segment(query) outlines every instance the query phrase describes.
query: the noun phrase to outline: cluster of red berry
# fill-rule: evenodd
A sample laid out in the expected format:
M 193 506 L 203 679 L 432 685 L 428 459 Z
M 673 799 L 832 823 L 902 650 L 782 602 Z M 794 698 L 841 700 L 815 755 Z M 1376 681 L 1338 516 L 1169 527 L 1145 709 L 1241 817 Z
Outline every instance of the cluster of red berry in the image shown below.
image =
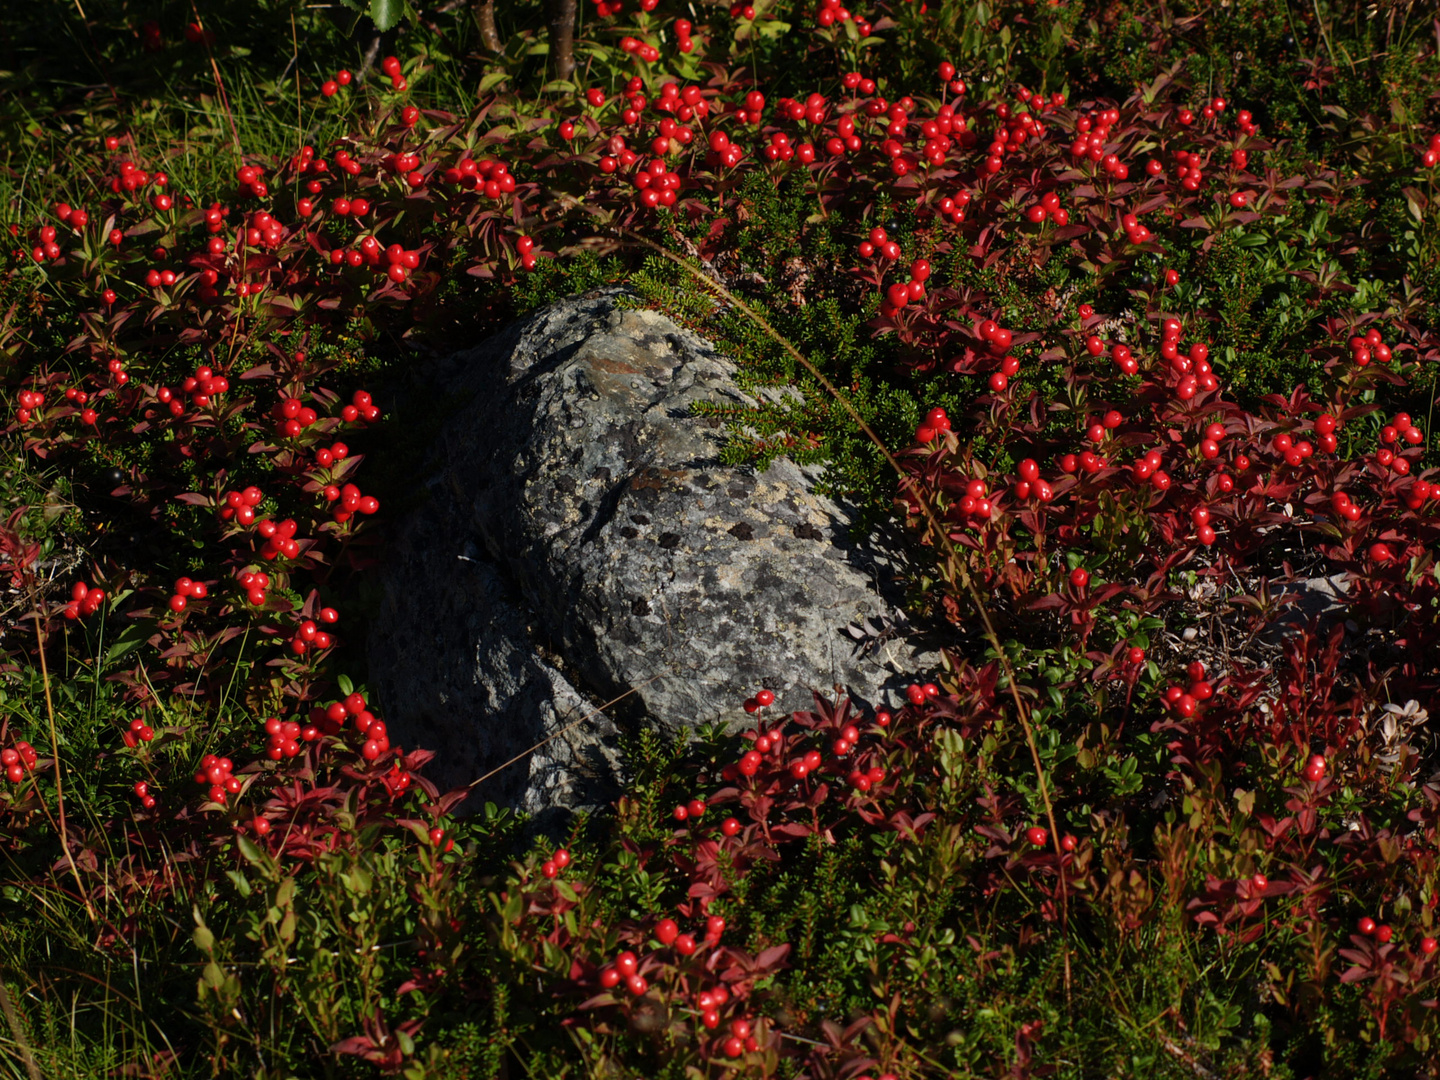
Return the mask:
M 257 523 L 256 530 L 265 541 L 260 550 L 261 557 L 272 561 L 282 556 L 287 559 L 298 558 L 300 551 L 300 543 L 294 538 L 299 526 L 292 518 L 277 522 L 267 519 Z
M 88 212 L 82 208 L 77 207 L 73 208 L 67 203 L 62 202 L 56 204 L 54 211 L 55 215 L 61 222 L 69 225 L 77 231 L 82 230 L 88 222 Z
M 84 581 L 77 581 L 72 587 L 71 599 L 64 609 L 64 617 L 69 620 L 75 620 L 92 615 L 98 610 L 105 600 L 105 593 L 100 588 L 90 588 Z
M 239 794 L 243 787 L 243 783 L 240 777 L 233 775 L 233 762 L 227 757 L 221 757 L 209 753 L 202 758 L 200 770 L 194 775 L 196 783 L 207 788 L 210 801 L 223 805 L 227 802 L 227 794 Z
M 989 520 L 994 510 L 994 506 L 989 496 L 988 486 L 985 481 L 976 478 L 968 481 L 961 496 L 946 513 L 949 520 L 972 524 Z
M 156 805 L 157 800 L 150 792 L 149 786 L 148 782 L 142 780 L 135 783 L 133 789 L 135 794 L 140 800 L 143 807 L 148 810 L 153 809 Z
M 516 249 L 520 256 L 522 267 L 526 270 L 532 270 L 536 263 L 535 242 L 534 238 L 527 235 L 522 235 L 516 238 Z
M 352 176 L 358 176 L 364 171 L 364 167 L 350 155 L 348 151 L 342 149 L 335 152 L 334 159 L 337 168 Z M 306 188 L 313 194 L 317 194 L 323 186 L 316 181 L 312 181 Z M 363 209 L 353 208 L 351 212 L 358 216 L 362 216 L 369 211 L 369 204 L 365 201 Z
M 13 746 L 0 751 L 0 766 L 4 767 L 7 778 L 15 784 L 23 780 L 26 772 L 34 768 L 38 760 L 38 755 L 31 745 L 23 740 L 15 740 Z
M 205 28 L 198 22 L 192 22 L 187 24 L 183 32 L 183 36 L 188 43 L 212 48 L 217 39 L 214 32 Z
M 515 192 L 516 180 L 504 161 L 486 158 L 478 161 L 467 155 L 457 160 L 455 165 L 444 170 L 441 175 L 446 182 L 471 190 L 479 191 L 488 198 L 499 199 L 502 195 Z
M 1214 686 L 1207 680 L 1205 665 L 1199 661 L 1195 661 L 1188 665 L 1186 672 L 1189 682 L 1187 687 L 1175 684 L 1168 686 L 1162 695 L 1166 705 L 1182 718 L 1189 718 L 1195 715 L 1199 704 L 1212 698 L 1214 694 Z
M 297 655 L 303 655 L 311 649 L 324 651 L 333 645 L 331 634 L 321 630 L 314 620 L 306 619 L 299 623 L 291 640 L 291 650 Z M 332 624 L 338 621 L 338 612 L 332 608 L 323 608 L 316 614 L 321 623 Z
M 313 742 L 320 737 L 319 729 L 313 724 L 303 726 L 293 721 L 283 721 L 276 717 L 270 717 L 264 723 L 264 728 L 268 738 L 265 754 L 268 759 L 274 761 L 297 757 L 301 751 L 300 742 Z
M 682 183 L 680 175 L 670 170 L 662 158 L 654 158 L 644 168 L 637 171 L 632 179 L 632 183 L 639 193 L 639 202 L 648 209 L 658 206 L 673 206 L 678 198 Z
M 246 591 L 247 600 L 251 605 L 259 607 L 265 605 L 267 601 L 267 591 L 270 585 L 270 579 L 267 573 L 256 571 L 252 572 L 247 570 L 240 573 L 237 577 L 238 584 Z
M 649 990 L 649 984 L 645 977 L 639 974 L 639 959 L 631 950 L 626 950 L 617 955 L 613 963 L 601 970 L 599 977 L 600 985 L 606 989 L 612 989 L 623 980 L 630 993 L 637 997 L 644 995 Z
M 251 526 L 255 520 L 255 508 L 263 501 L 263 494 L 259 488 L 252 485 L 240 491 L 233 490 L 225 492 L 224 503 L 217 514 L 221 521 L 235 520 L 241 526 Z
M 937 684 L 928 682 L 921 684 L 910 684 L 906 689 L 906 699 L 910 704 L 918 707 L 926 702 L 937 699 L 941 693 Z
M 654 62 L 660 59 L 660 54 L 658 48 L 646 42 L 631 36 L 627 36 L 621 39 L 620 47 L 623 52 L 632 55 L 645 62 Z
M 1046 192 L 1041 197 L 1039 201 L 1028 208 L 1025 213 L 1026 219 L 1033 224 L 1043 223 L 1047 218 L 1051 220 L 1058 226 L 1064 226 L 1068 224 L 1069 220 L 1068 210 L 1060 205 L 1059 196 L 1054 192 Z
M 869 792 L 873 786 L 883 782 L 886 776 L 885 770 L 877 765 L 864 770 L 854 769 L 847 775 L 847 782 L 851 788 L 863 794 Z
M 851 20 L 852 16 L 850 11 L 843 5 L 842 0 L 822 0 L 821 4 L 815 13 L 815 19 L 816 25 L 822 28 L 831 26 L 837 22 L 843 23 Z
M 744 151 L 738 144 L 732 143 L 728 135 L 722 130 L 716 129 L 710 133 L 706 158 L 706 165 L 712 168 L 721 167 L 732 168 L 738 165 L 745 157 Z
M 677 39 L 677 47 L 681 53 L 688 54 L 694 50 L 694 42 L 691 35 L 693 28 L 691 22 L 686 19 L 676 19 L 673 25 Z
M 17 421 L 22 424 L 31 422 L 34 412 L 39 410 L 44 404 L 45 396 L 42 392 L 23 390 L 17 394 L 18 408 L 16 414 Z
M 1363 512 L 1361 506 L 1355 503 L 1349 493 L 1341 489 L 1336 489 L 1331 496 L 1331 505 L 1336 514 L 1352 522 L 1359 520 Z
M 770 136 L 770 143 L 763 149 L 766 160 L 773 162 L 785 162 L 795 159 L 806 165 L 811 164 L 815 159 L 815 148 L 810 142 L 804 142 L 791 146 L 788 135 L 783 132 L 773 132 Z
M 408 186 L 413 188 L 424 187 L 425 177 L 420 168 L 422 159 L 412 151 L 402 151 L 389 154 L 382 160 L 381 165 L 384 170 L 403 179 Z
M 344 461 L 349 455 L 348 445 L 342 442 L 335 442 L 328 448 L 321 447 L 316 450 L 314 457 L 315 465 L 320 469 L 329 469 L 332 465 Z M 326 492 L 327 498 L 339 498 L 339 488 L 335 489 L 335 495 L 331 496 L 327 487 Z
M 1352 361 L 1359 367 L 1367 366 L 1373 360 L 1381 363 L 1389 363 L 1392 358 L 1392 351 L 1377 328 L 1372 327 L 1363 335 L 1354 335 L 1349 340 Z
M 336 73 L 333 79 L 324 81 L 321 86 L 321 94 L 326 97 L 333 97 L 343 87 L 348 87 L 353 79 L 350 71 L 342 69 Z
M 382 72 L 390 78 L 392 89 L 398 92 L 405 92 L 408 88 L 408 84 L 403 74 L 401 62 L 394 56 L 386 56 L 382 62 L 381 67 Z
M 157 172 L 153 176 L 130 160 L 124 159 L 117 163 L 117 174 L 110 179 L 109 188 L 112 194 L 133 193 L 147 186 L 163 188 L 168 184 L 168 176 L 163 172 Z
M 179 278 L 175 271 L 168 269 L 151 268 L 147 271 L 144 279 L 147 286 L 154 288 L 171 287 Z
M 36 263 L 43 263 L 47 258 L 53 261 L 59 258 L 63 252 L 57 241 L 57 232 L 55 228 L 47 225 L 39 228 L 36 233 L 38 243 L 31 249 L 31 256 Z
M 1023 501 L 1033 497 L 1042 504 L 1052 502 L 1054 495 L 1051 485 L 1040 477 L 1038 464 L 1034 459 L 1026 458 L 1019 462 L 1017 469 L 1018 478 L 1013 487 L 1013 493 L 1017 500 Z
M 281 437 L 292 438 L 298 437 L 304 430 L 317 421 L 318 415 L 314 409 L 304 405 L 298 397 L 282 397 L 274 408 L 272 415 L 278 421 L 277 432 Z
M 570 853 L 564 847 L 554 851 L 551 857 L 542 864 L 541 873 L 547 879 L 552 880 L 568 867 L 571 861 Z
M 358 487 L 350 482 L 340 487 L 328 486 L 323 490 L 327 500 L 337 502 L 332 511 L 332 519 L 338 523 L 346 523 L 357 512 L 368 516 L 378 512 L 379 502 L 375 497 L 363 495 Z
M 147 743 L 153 740 L 155 731 L 141 718 L 136 718 L 131 721 L 127 729 L 122 735 L 122 740 L 127 747 L 132 749 L 141 743 Z
M 350 423 L 360 420 L 367 422 L 373 422 L 379 419 L 381 415 L 381 410 L 373 404 L 372 396 L 364 390 L 356 390 L 352 395 L 351 403 L 343 407 L 340 414 L 343 422 Z
M 213 398 L 228 391 L 229 387 L 227 376 L 215 374 L 209 366 L 200 366 L 193 376 L 187 377 L 182 383 L 181 388 L 182 392 L 191 395 L 191 401 L 196 409 L 210 408 Z
M 998 173 L 1003 166 L 1005 157 L 1019 151 L 1027 141 L 1044 138 L 1048 133 L 1048 127 L 1035 116 L 1040 111 L 1050 107 L 1045 98 L 1022 89 L 1018 94 L 1027 107 L 1024 111 L 1011 109 L 1009 104 L 1002 101 L 995 108 L 996 116 L 1005 123 L 996 130 L 988 149 L 988 155 L 978 168 L 981 177 Z M 1063 103 L 1063 96 L 1058 95 L 1059 103 Z
M 79 414 L 82 422 L 87 425 L 97 424 L 98 414 L 93 408 L 85 408 L 90 398 L 88 393 L 76 387 L 66 388 L 65 395 L 66 399 L 75 405 L 82 407 Z
M 1153 238 L 1150 230 L 1132 213 L 1124 213 L 1121 218 L 1121 225 L 1129 241 L 1137 245 L 1149 242 Z
M 237 179 L 240 197 L 265 198 L 269 192 L 269 187 L 264 178 L 265 171 L 262 167 L 253 165 L 241 166 L 237 171 Z
M 237 240 L 253 248 L 276 248 L 283 240 L 286 234 L 283 225 L 268 212 L 261 210 L 250 215 L 249 223 L 237 231 Z M 224 250 L 223 242 L 217 249 L 213 238 L 210 249 L 213 254 L 221 254 Z
M 743 703 L 743 707 L 746 712 L 752 714 L 773 704 L 775 700 L 775 693 L 768 689 L 762 689 Z
M 1419 155 L 1422 168 L 1433 168 L 1440 163 L 1440 133 L 1431 136 L 1428 145 Z
M 333 703 L 324 710 L 317 709 L 312 711 L 312 721 L 319 725 L 323 722 L 329 733 L 338 733 L 347 718 L 353 718 L 356 730 L 366 738 L 360 751 L 366 761 L 373 761 L 392 748 L 384 722 L 368 710 L 366 699 L 360 693 L 351 693 L 341 700 Z M 400 752 L 399 747 L 395 747 L 396 753 Z
M 931 271 L 929 262 L 924 259 L 915 259 L 910 266 L 908 280 L 894 282 L 886 289 L 880 311 L 881 317 L 892 317 L 897 314 L 911 303 L 923 301 L 925 297 L 925 283 L 930 279 Z M 876 230 L 871 231 L 872 240 Z
M 692 819 L 697 820 L 703 816 L 707 808 L 706 802 L 697 798 L 693 798 L 687 803 L 677 805 L 671 814 L 676 822 L 681 822 Z
M 188 577 L 181 577 L 174 582 L 174 591 L 169 600 L 168 605 L 171 611 L 178 613 L 186 609 L 189 599 L 205 599 L 208 594 L 208 586 L 203 582 L 195 581 Z

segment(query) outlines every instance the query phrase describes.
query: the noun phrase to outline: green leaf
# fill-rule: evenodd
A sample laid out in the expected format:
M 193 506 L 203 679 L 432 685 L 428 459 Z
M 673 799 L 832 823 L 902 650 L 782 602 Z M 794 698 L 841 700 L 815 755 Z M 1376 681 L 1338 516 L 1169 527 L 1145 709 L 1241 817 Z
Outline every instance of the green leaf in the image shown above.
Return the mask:
M 352 682 L 346 674 L 339 674 L 336 680 L 337 685 L 342 696 L 348 696 L 354 692 L 354 687 Z
M 404 13 L 405 7 L 404 0 L 371 0 L 370 7 L 370 15 L 378 30 L 382 32 L 388 31 L 397 25 Z
M 236 840 L 242 855 L 250 864 L 263 872 L 268 877 L 273 879 L 276 873 L 276 866 L 269 854 L 244 835 L 237 835 Z

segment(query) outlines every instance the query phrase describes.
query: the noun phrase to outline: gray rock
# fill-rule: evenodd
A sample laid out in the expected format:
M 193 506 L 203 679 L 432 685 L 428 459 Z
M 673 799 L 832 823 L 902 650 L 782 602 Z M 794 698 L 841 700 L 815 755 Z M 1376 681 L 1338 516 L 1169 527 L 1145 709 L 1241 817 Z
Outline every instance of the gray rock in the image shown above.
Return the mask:
M 440 752 L 431 774 L 442 786 L 470 781 L 614 698 L 623 700 L 478 788 L 482 798 L 536 810 L 601 802 L 624 778 L 616 753 L 616 727 L 650 725 L 677 739 L 705 721 L 739 721 L 742 701 L 764 685 L 777 693 L 776 711 L 810 706 L 810 690 L 844 686 L 860 701 L 874 701 L 898 673 L 932 661 L 892 642 L 888 657 L 859 653 L 845 626 L 896 612 L 883 556 L 845 541 L 849 517 L 843 506 L 815 494 L 815 477 L 784 458 L 763 473 L 719 464 L 723 425 L 692 416 L 692 403 L 753 404 L 734 384 L 734 368 L 705 342 L 657 313 L 617 307 L 618 289 L 561 301 L 452 361 L 455 386 L 474 395 L 440 440 L 444 463 L 425 506 L 403 526 L 391 556 L 382 616 L 372 634 L 371 671 L 392 734 Z

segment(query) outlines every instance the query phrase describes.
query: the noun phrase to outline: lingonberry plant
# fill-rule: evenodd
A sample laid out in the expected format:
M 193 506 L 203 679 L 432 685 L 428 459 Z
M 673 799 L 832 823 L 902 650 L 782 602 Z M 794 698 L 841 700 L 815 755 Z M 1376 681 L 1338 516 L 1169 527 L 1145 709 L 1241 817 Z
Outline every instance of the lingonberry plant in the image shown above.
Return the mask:
M 1302 82 L 1275 100 L 1227 66 L 1246 32 L 1282 38 L 1268 7 L 1189 19 L 1193 43 L 1161 8 L 1003 5 L 738 5 L 698 14 L 605 0 L 578 41 L 557 33 L 551 72 L 521 9 L 508 47 L 487 4 L 478 31 L 493 56 L 462 96 L 431 91 L 450 61 L 428 14 L 341 69 L 334 49 L 248 85 L 267 111 L 293 103 L 299 124 L 249 142 L 224 83 L 246 47 L 221 18 L 134 27 L 128 59 L 91 34 L 106 80 L 150 77 L 172 50 L 178 77 L 206 80 L 211 134 L 168 137 L 143 110 L 95 109 L 39 167 L 8 165 L 1 328 L 9 505 L 0 545 L 11 588 L 0 718 L 0 902 L 7 1051 L 32 1074 L 538 1076 L 811 1077 L 1416 1074 L 1435 1055 L 1437 783 L 1425 723 L 1437 703 L 1440 478 L 1428 457 L 1437 373 L 1435 128 L 1434 45 L 1403 18 L 1384 32 L 1316 24 Z M 680 749 L 637 735 L 626 797 L 550 836 L 465 790 L 442 794 L 423 774 L 432 749 L 399 745 L 359 678 L 370 574 L 445 403 L 413 373 L 417 360 L 568 292 L 617 281 L 732 353 L 745 387 L 797 386 L 753 409 L 699 409 L 730 424 L 729 464 L 763 466 L 780 453 L 827 465 L 827 482 L 903 552 L 911 629 L 928 635 L 944 660 L 888 705 L 817 693 L 813 709 L 777 715 L 775 686 L 760 688 Z M 1329 59 L 1339 32 L 1383 66 L 1384 114 Z M 1191 69 L 1135 65 L 1198 43 Z M 891 627 L 850 627 L 859 649 L 882 649 Z

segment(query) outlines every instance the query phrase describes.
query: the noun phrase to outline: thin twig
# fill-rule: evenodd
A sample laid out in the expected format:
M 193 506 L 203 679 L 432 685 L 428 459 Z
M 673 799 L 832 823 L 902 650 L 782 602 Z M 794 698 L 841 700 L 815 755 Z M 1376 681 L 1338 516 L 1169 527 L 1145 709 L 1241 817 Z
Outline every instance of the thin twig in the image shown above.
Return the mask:
M 106 69 L 103 62 L 103 55 L 96 41 L 91 24 L 79 0 L 74 0 L 74 4 L 85 28 L 95 55 L 95 63 L 106 83 L 114 103 L 118 106 L 120 102 L 119 94 Z
M 658 673 L 649 679 L 619 695 L 545 738 L 473 781 L 467 786 L 472 788 L 521 760 L 594 717 L 659 678 L 662 673 Z
M 34 601 L 33 612 L 37 635 L 37 642 L 47 714 L 56 789 L 57 813 L 57 825 L 65 860 L 76 882 L 80 898 L 84 904 L 92 922 L 97 921 L 97 915 L 86 892 L 68 843 L 67 821 L 63 793 L 63 768 L 60 755 L 52 693 L 45 650 L 46 644 L 42 618 L 38 602 L 32 595 Z
M 203 23 L 195 4 L 195 0 L 191 0 L 191 6 L 197 26 L 201 27 L 201 41 L 206 51 L 221 102 L 231 129 L 233 142 L 236 154 L 243 157 L 243 148 L 223 80 L 208 36 L 204 31 Z
M 1318 0 L 1312 0 L 1312 5 L 1314 9 L 1317 24 L 1329 58 L 1331 66 L 1334 67 L 1335 61 L 1327 26 L 1321 14 Z M 1353 73 L 1353 62 L 1351 65 Z
M 897 460 L 860 414 L 851 401 L 806 357 L 768 323 L 761 315 L 722 284 L 710 278 L 690 262 L 633 231 L 621 228 L 619 232 L 677 264 L 747 316 L 804 367 L 839 404 L 882 455 L 913 494 L 937 543 L 944 548 L 949 560 L 947 566 L 956 574 L 982 619 L 986 639 L 994 650 L 1004 670 L 1031 756 L 1056 855 L 1060 890 L 1065 994 L 1068 1008 L 1072 991 L 1072 970 L 1068 936 L 1068 888 L 1065 875 L 1064 856 L 1051 798 L 1031 720 L 1018 690 L 1018 680 L 999 639 L 987 609 L 949 536 L 919 492 L 916 480 L 905 472 Z

